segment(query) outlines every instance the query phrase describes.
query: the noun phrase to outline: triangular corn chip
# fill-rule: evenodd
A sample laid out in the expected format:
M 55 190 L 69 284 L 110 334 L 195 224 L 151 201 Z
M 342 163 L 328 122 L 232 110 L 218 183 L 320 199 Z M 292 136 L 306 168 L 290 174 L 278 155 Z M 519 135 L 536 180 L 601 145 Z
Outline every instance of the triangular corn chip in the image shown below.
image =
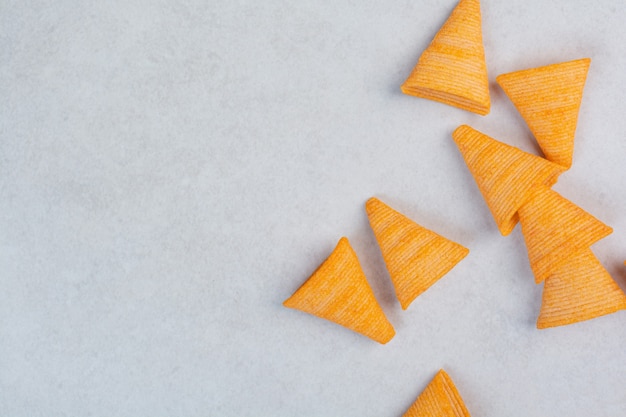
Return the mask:
M 453 382 L 444 370 L 440 370 L 437 374 L 402 417 L 471 417 L 465 405 Z
M 574 139 L 581 100 L 589 66 L 591 59 L 580 59 L 573 61 L 556 64 L 499 75 L 496 79 L 498 83 L 509 97 L 527 123 L 548 160 L 568 168 L 571 166 L 574 146 Z
M 480 5 L 479 0 L 461 0 L 453 11 L 448 19 L 419 59 L 417 64 L 408 78 L 400 88 L 406 94 L 437 101 L 482 115 L 488 114 L 490 109 L 489 88 L 482 37 Z
M 371 338 L 383 344 L 392 339 L 395 334 L 394 330 L 377 301 L 361 267 L 358 259 L 347 238 L 342 237 L 329 257 L 297 291 L 282 304 L 287 307 L 297 309 L 331 321 L 346 327 Z
M 527 198 L 530 191 L 538 185 L 543 184 L 550 186 L 554 184 L 564 168 L 543 158 L 529 154 L 517 148 L 507 145 L 479 132 L 468 126 L 464 125 L 454 130 L 453 137 L 491 212 L 502 235 L 508 235 L 514 228 L 518 220 L 517 212 Z
M 594 255 L 590 249 L 584 249 L 573 257 L 545 280 L 544 285 L 541 310 L 536 324 L 539 329 L 565 325 L 591 319 L 626 309 L 626 296 Z
M 369 221 L 379 245 L 396 292 L 397 297 L 403 309 L 407 308 L 416 297 L 425 291 L 456 265 L 462 259 L 469 253 L 468 249 L 437 234 L 419 225 L 375 198 L 372 198 L 365 203 Z
M 531 196 L 518 211 L 523 233 L 528 251 L 530 264 L 534 274 L 536 283 L 540 283 L 554 271 L 558 271 L 562 264 L 570 262 L 572 254 L 590 246 L 594 243 L 612 233 L 612 228 L 606 225 L 585 211 L 546 186 L 542 185 L 534 189 Z

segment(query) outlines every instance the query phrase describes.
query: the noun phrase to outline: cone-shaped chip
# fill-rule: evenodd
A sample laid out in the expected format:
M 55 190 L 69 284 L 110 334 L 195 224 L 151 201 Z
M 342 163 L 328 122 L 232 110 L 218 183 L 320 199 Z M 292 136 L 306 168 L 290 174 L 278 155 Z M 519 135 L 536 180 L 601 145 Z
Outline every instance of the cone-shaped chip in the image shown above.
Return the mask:
M 471 417 L 460 395 L 453 382 L 444 370 L 440 370 L 434 378 L 402 417 Z
M 582 99 L 583 91 L 591 59 L 580 59 L 574 61 L 566 62 L 499 75 L 496 80 L 511 100 L 527 123 L 548 160 L 568 168 L 571 166 L 574 147 L 574 140 L 579 110 Z
M 545 280 L 544 285 L 541 308 L 537 323 L 539 329 L 565 325 L 591 319 L 626 309 L 626 296 L 589 248 L 574 254 L 569 262 L 565 263 L 556 271 Z
M 490 101 L 488 80 L 482 36 L 480 5 L 479 0 L 461 0 L 425 51 L 421 55 L 411 74 L 400 88 L 406 94 L 437 101 L 482 115 L 488 114 L 490 110 Z
M 518 211 L 528 197 L 531 190 L 540 184 L 553 185 L 565 168 L 561 166 L 498 141 L 468 126 L 464 125 L 454 130 L 453 137 L 491 212 L 502 235 L 507 235 L 513 230 L 519 219 Z
M 391 340 L 395 334 L 394 330 L 377 301 L 361 267 L 358 259 L 347 238 L 342 237 L 329 257 L 297 291 L 282 304 L 287 307 L 297 309 L 331 321 L 346 327 L 384 344 Z
M 403 309 L 407 308 L 413 300 L 436 282 L 469 253 L 468 249 L 435 233 L 421 226 L 377 199 L 373 197 L 365 203 L 369 221 L 379 245 L 396 292 L 397 297 Z
M 606 225 L 585 211 L 546 186 L 542 185 L 534 189 L 531 196 L 519 210 L 519 217 L 528 252 L 530 264 L 534 274 L 536 283 L 540 283 L 554 271 L 558 271 L 562 264 L 570 261 L 572 254 L 589 247 L 596 242 L 612 233 L 612 228 Z

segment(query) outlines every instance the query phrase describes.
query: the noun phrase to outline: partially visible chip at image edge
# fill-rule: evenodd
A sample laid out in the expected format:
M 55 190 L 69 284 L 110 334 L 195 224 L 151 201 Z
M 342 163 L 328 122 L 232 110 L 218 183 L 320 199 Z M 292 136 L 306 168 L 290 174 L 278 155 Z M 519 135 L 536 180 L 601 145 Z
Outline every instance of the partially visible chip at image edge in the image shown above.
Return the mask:
M 429 384 L 410 407 L 403 415 L 403 417 L 471 417 L 459 393 L 452 380 L 444 370 L 440 370 Z
M 490 110 L 490 102 L 489 87 L 483 42 L 480 6 L 479 0 L 461 0 L 419 59 L 412 72 L 401 87 L 402 93 L 440 102 L 481 115 L 487 115 Z

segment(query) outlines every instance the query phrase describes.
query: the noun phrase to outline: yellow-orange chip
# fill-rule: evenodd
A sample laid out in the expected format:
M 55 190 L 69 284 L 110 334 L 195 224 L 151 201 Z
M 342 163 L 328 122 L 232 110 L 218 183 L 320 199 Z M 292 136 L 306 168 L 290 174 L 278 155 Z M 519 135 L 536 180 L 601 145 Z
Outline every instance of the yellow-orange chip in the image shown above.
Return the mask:
M 454 130 L 453 137 L 491 212 L 502 235 L 508 235 L 513 230 L 519 219 L 517 212 L 529 196 L 530 191 L 535 187 L 542 184 L 549 186 L 553 185 L 565 168 L 544 159 L 527 153 L 519 149 L 496 140 L 468 126 L 464 125 Z
M 552 273 L 559 270 L 564 263 L 570 262 L 572 253 L 576 253 L 612 233 L 612 228 L 606 225 L 585 211 L 546 186 L 541 184 L 533 190 L 530 197 L 519 210 L 519 216 L 522 229 L 528 251 L 530 264 L 534 274 L 536 283 L 540 283 Z
M 548 160 L 568 168 L 571 166 L 574 146 L 574 139 L 579 111 L 588 70 L 591 60 L 586 58 L 573 61 L 556 64 L 499 75 L 496 79 L 498 83 L 509 97 L 527 123 Z
M 541 329 L 558 326 L 566 325 L 613 313 L 620 310 L 626 309 L 626 297 L 590 249 L 585 249 L 571 258 L 569 262 L 565 262 L 545 280 L 543 293 L 541 310 L 537 322 L 537 328 Z
M 452 380 L 444 370 L 440 370 L 437 374 L 402 417 L 471 417 L 461 397 Z
M 395 334 L 393 327 L 386 317 L 382 309 L 376 300 L 372 290 L 367 281 L 358 259 L 347 238 L 342 237 L 329 257 L 293 295 L 282 304 L 286 307 L 297 309 L 334 322 L 371 338 L 383 344 L 392 339 Z
M 430 44 L 420 57 L 417 64 L 408 78 L 400 89 L 406 94 L 437 101 L 483 115 L 489 114 L 490 102 L 488 79 L 482 37 L 480 4 L 479 0 L 461 0 Z
M 407 308 L 413 300 L 436 282 L 469 253 L 468 249 L 433 232 L 419 225 L 375 198 L 371 198 L 365 203 L 369 221 L 379 245 L 396 292 L 397 297 L 403 309 Z

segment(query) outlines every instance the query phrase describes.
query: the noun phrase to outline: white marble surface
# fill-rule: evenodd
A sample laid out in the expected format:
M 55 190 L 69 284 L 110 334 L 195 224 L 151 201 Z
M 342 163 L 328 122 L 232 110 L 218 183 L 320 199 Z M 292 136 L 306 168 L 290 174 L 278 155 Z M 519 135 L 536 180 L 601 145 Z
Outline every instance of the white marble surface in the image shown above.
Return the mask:
M 576 325 L 543 331 L 534 328 L 543 289 L 533 282 L 520 229 L 502 238 L 449 134 L 463 122 L 532 153 L 538 150 L 525 125 L 501 90 L 492 84 L 492 112 L 485 117 L 400 94 L 399 86 L 457 1 L 302 1 L 73 1 L 0 1 L 0 416 L 400 416 L 440 367 L 453 377 L 473 416 L 523 416 L 614 417 L 626 414 L 626 311 Z M 622 288 L 626 288 L 626 138 L 626 27 L 622 0 L 483 0 L 484 35 L 490 81 L 503 72 L 584 57 L 593 58 L 579 119 L 573 166 L 554 188 L 614 228 L 614 233 L 592 247 Z M 469 247 L 472 253 L 406 311 L 401 311 L 362 207 L 374 194 L 429 228 Z M 333 324 L 280 306 L 328 254 L 342 235 L 349 237 L 379 300 L 398 335 L 385 347 Z

